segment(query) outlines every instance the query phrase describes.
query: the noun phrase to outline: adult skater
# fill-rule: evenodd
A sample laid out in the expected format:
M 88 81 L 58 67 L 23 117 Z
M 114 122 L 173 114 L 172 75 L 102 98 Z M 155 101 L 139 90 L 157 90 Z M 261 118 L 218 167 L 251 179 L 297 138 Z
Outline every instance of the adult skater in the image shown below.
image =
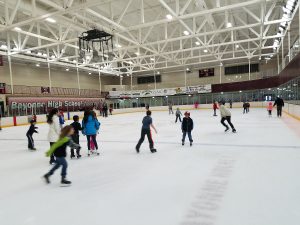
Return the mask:
M 50 144 L 50 147 L 58 140 L 61 128 L 60 130 L 59 116 L 58 118 L 59 113 L 58 109 L 54 108 L 50 111 L 50 112 L 48 116 L 47 117 L 47 122 L 49 125 L 48 140 Z M 51 155 L 50 160 L 50 164 L 56 163 L 55 162 L 55 156 L 53 155 Z
M 50 157 L 49 156 L 54 154 L 56 158 L 56 162 L 52 169 L 47 173 L 43 176 L 47 184 L 51 183 L 49 177 L 61 166 L 62 166 L 61 177 L 61 184 L 64 185 L 70 185 L 71 181 L 66 180 L 67 170 L 68 165 L 66 159 L 65 159 L 67 155 L 66 150 L 67 146 L 72 147 L 70 148 L 80 149 L 80 146 L 72 141 L 70 137 L 74 134 L 74 130 L 72 126 L 69 125 L 64 127 L 61 131 L 59 138 L 56 143 L 51 146 L 50 150 L 47 151 L 46 156 Z
M 84 117 L 82 121 L 82 132 L 87 138 L 88 154 L 90 154 L 91 147 L 91 143 L 90 141 L 92 140 L 96 149 L 96 153 L 98 149 L 97 139 L 96 141 L 96 135 L 100 127 L 100 123 L 97 119 L 93 111 L 86 111 Z
M 213 116 L 217 116 L 216 111 L 218 109 L 218 105 L 216 101 L 213 103 L 213 109 L 214 113 Z
M 178 118 L 180 122 L 182 122 L 181 118 L 182 114 L 179 108 L 177 108 L 176 113 L 175 112 L 176 118 L 175 123 L 177 123 Z
M 26 135 L 28 139 L 28 149 L 31 150 L 36 150 L 35 146 L 34 145 L 33 135 L 34 133 L 38 133 L 39 132 L 35 129 L 38 129 L 38 127 L 35 127 L 36 122 L 35 121 L 33 118 L 30 122 L 30 126 L 28 131 L 27 131 Z
M 190 112 L 185 112 L 184 115 L 185 117 L 183 119 L 181 128 L 182 130 L 183 135 L 182 138 L 182 145 L 184 145 L 186 136 L 187 133 L 188 135 L 188 137 L 190 142 L 190 146 L 192 146 L 193 141 L 192 137 L 191 132 L 193 129 L 193 121 L 190 117 Z
M 169 115 L 172 114 L 174 114 L 172 107 L 173 107 L 172 103 L 169 103 L 169 107 L 168 105 L 169 111 Z
M 70 124 L 73 128 L 74 129 L 74 133 L 71 137 L 73 142 L 79 145 L 79 131 L 83 130 L 82 129 L 81 124 L 79 122 L 79 116 L 74 114 L 73 119 L 74 122 Z M 76 149 L 72 148 L 71 149 L 71 159 L 75 157 L 74 150 Z M 78 159 L 79 158 L 81 157 L 80 153 L 80 149 L 77 149 L 76 154 Z
M 103 105 L 103 115 L 104 117 L 108 117 L 108 106 L 106 102 L 104 102 Z
M 250 111 L 250 103 L 248 102 L 246 102 L 246 108 L 248 114 Z
M 140 147 L 143 142 L 145 138 L 145 136 L 146 134 L 149 142 L 150 151 L 153 153 L 157 152 L 156 151 L 156 149 L 154 149 L 154 144 L 152 138 L 150 127 L 152 127 L 155 132 L 157 133 L 157 131 L 153 124 L 153 122 L 151 116 L 151 112 L 149 109 L 146 113 L 146 115 L 143 119 L 142 122 L 143 126 L 142 124 L 141 136 L 139 140 L 137 145 L 136 146 L 136 152 L 139 153 L 140 151 Z
M 228 124 L 227 126 L 224 121 L 226 120 L 232 129 L 232 132 L 235 133 L 236 131 L 236 129 L 235 129 L 233 124 L 231 122 L 231 113 L 225 106 L 225 102 L 221 102 L 219 103 L 220 107 L 221 121 L 222 125 L 226 127 L 225 133 L 226 132 L 229 130 Z
M 282 99 L 279 97 L 277 97 L 273 105 L 273 106 L 277 106 L 277 117 L 281 117 L 282 115 L 282 108 L 284 107 L 284 103 L 283 99 Z
M 232 100 L 230 98 L 229 103 L 231 109 L 232 107 Z
M 243 114 L 247 113 L 247 103 L 245 101 L 243 104 Z

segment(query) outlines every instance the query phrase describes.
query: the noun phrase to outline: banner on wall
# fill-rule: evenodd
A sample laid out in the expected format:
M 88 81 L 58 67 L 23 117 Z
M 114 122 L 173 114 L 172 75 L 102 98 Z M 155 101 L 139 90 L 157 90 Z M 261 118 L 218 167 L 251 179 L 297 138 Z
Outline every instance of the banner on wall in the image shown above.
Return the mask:
M 72 109 L 79 110 L 86 108 L 91 108 L 94 106 L 98 106 L 101 100 L 103 100 L 104 99 L 96 98 L 73 98 L 51 97 L 8 97 L 7 100 L 7 106 L 12 110 L 25 110 L 23 111 L 30 109 L 35 108 L 46 111 L 47 112 L 52 108 L 57 108 L 61 109 L 65 111 Z
M 207 85 L 190 86 L 186 87 L 170 88 L 162 89 L 144 90 L 126 91 L 109 91 L 109 95 L 108 98 L 130 98 L 143 97 L 164 96 L 168 96 L 182 94 L 189 94 L 206 93 L 210 93 L 211 91 L 211 83 Z
M 6 83 L 0 83 L 0 94 L 5 94 L 6 92 Z
M 0 55 L 0 66 L 3 66 L 4 65 L 3 61 L 3 57 L 4 56 Z
M 41 93 L 44 94 L 49 94 L 50 92 L 50 87 L 41 87 Z

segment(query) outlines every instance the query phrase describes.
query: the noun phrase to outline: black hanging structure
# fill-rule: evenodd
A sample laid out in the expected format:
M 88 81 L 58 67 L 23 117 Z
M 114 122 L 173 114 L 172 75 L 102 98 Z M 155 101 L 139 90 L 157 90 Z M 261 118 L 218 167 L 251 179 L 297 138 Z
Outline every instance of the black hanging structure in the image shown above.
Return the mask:
M 83 52 L 92 52 L 96 50 L 103 53 L 102 54 L 103 58 L 105 58 L 105 52 L 109 53 L 113 51 L 113 35 L 106 32 L 95 29 L 94 29 L 82 33 L 80 37 L 79 38 L 79 53 L 81 58 L 86 54 Z M 96 47 L 100 47 L 97 50 Z

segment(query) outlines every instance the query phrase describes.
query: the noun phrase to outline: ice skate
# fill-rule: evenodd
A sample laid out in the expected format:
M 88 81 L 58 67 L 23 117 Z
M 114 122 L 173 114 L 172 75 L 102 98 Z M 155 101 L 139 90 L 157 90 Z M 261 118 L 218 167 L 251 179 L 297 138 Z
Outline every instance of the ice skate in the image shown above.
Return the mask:
M 75 158 L 75 155 L 71 155 L 70 157 L 71 159 Z
M 190 146 L 192 146 L 192 142 L 190 142 Z
M 46 174 L 42 177 L 45 179 L 46 184 L 50 184 L 49 176 L 50 175 Z
M 236 133 L 236 129 L 233 129 L 232 132 L 235 133 Z
M 27 149 L 33 151 L 37 150 L 37 149 L 33 147 L 34 148 L 29 148 Z
M 80 159 L 82 156 L 81 155 L 77 155 L 77 159 Z
M 156 153 L 157 151 L 157 150 L 153 148 L 154 149 L 150 149 L 151 153 Z
M 229 127 L 226 127 L 225 131 L 226 133 L 229 129 Z
M 70 186 L 71 185 L 71 181 L 69 181 L 64 178 L 62 178 L 61 182 L 61 186 Z
M 138 148 L 137 147 L 135 148 L 137 153 L 139 153 L 140 152 Z
M 183 147 L 185 143 L 183 142 L 185 141 L 182 141 L 182 145 Z

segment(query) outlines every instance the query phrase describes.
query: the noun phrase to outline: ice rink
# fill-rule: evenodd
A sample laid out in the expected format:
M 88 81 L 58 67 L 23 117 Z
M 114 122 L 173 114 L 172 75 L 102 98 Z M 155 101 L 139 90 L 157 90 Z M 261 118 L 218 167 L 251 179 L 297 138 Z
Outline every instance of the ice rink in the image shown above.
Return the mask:
M 27 150 L 26 126 L 22 126 L 3 129 L 0 134 L 0 225 L 7 225 L 174 225 L 299 225 L 300 217 L 300 181 L 299 177 L 300 165 L 300 122 L 284 114 L 281 120 L 274 116 L 269 118 L 265 109 L 250 109 L 250 113 L 243 115 L 241 109 L 232 109 L 232 121 L 237 130 L 236 134 L 229 132 L 224 134 L 224 128 L 220 123 L 220 117 L 212 117 L 212 110 L 190 111 L 195 127 L 193 131 L 194 145 L 181 146 L 181 134 L 180 123 L 174 124 L 175 116 L 165 112 L 153 112 L 153 121 L 159 133 L 153 136 L 158 153 L 150 154 L 147 138 L 142 146 L 140 154 L 136 154 L 135 147 L 140 135 L 141 121 L 145 113 L 136 113 L 116 115 L 106 118 L 99 118 L 101 123 L 100 133 L 97 138 L 101 155 L 88 158 L 85 137 L 81 136 L 81 141 L 83 158 L 79 160 L 68 160 L 69 165 L 67 178 L 73 182 L 71 187 L 60 187 L 60 169 L 51 178 L 52 184 L 46 185 L 41 178 L 50 168 L 45 153 L 49 145 L 46 139 L 48 128 L 46 124 L 37 124 L 40 134 L 33 134 L 38 151 L 32 152 Z

